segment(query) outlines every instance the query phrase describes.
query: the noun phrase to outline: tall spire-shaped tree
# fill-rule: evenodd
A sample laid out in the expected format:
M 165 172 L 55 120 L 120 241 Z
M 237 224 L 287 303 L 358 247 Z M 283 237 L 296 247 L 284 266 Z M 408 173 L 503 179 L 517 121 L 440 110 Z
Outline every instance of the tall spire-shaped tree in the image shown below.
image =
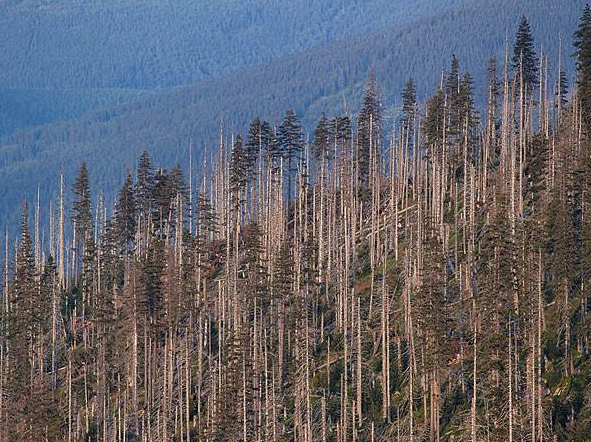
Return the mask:
M 287 174 L 288 180 L 288 195 L 291 196 L 292 176 L 297 170 L 297 166 L 303 146 L 301 126 L 297 115 L 293 109 L 288 109 L 282 123 L 279 128 L 278 133 L 280 143 L 282 151 L 282 155 L 285 160 L 286 164 L 284 169 Z
M 322 161 L 323 158 L 328 158 L 330 151 L 330 138 L 329 121 L 323 113 L 319 120 L 314 132 L 313 151 L 314 159 L 317 161 Z
M 513 51 L 512 66 L 514 74 L 518 79 L 523 78 L 524 87 L 531 93 L 533 89 L 538 83 L 538 58 L 534 49 L 534 42 L 530 26 L 527 19 L 524 14 L 520 20 Z
M 230 186 L 232 191 L 237 193 L 246 187 L 248 176 L 248 157 L 243 147 L 242 140 L 242 136 L 238 135 L 233 147 L 230 165 Z
M 141 214 L 146 215 L 150 212 L 151 198 L 151 191 L 153 183 L 153 177 L 154 173 L 152 164 L 148 152 L 144 151 L 141 156 L 138 165 L 136 177 L 136 187 L 135 192 L 138 209 Z
M 86 241 L 87 235 L 92 228 L 92 223 L 91 200 L 88 170 L 85 161 L 81 166 L 79 170 L 72 189 L 74 195 L 74 199 L 72 209 L 72 219 L 74 223 L 77 235 L 82 241 Z
M 132 249 L 132 244 L 134 239 L 136 228 L 136 205 L 133 186 L 133 180 L 130 172 L 127 177 L 119 193 L 118 201 L 115 207 L 114 222 L 114 233 L 119 247 L 124 251 L 128 251 Z
M 574 35 L 574 41 L 577 70 L 578 73 L 577 82 L 582 109 L 583 118 L 586 124 L 585 130 L 591 133 L 591 7 L 587 4 L 583 12 L 578 28 Z
M 580 101 L 584 143 L 581 150 L 582 187 L 583 191 L 581 204 L 582 210 L 581 240 L 582 244 L 581 251 L 581 273 L 584 304 L 588 304 L 591 297 L 591 7 L 587 4 L 581 17 L 579 26 L 574 36 L 575 55 L 577 62 L 577 83 L 578 89 L 577 94 Z M 587 408 L 591 407 L 591 394 L 587 394 Z M 587 333 L 588 340 L 591 333 Z
M 7 327 L 10 371 L 5 381 L 5 387 L 8 393 L 9 404 L 15 414 L 8 418 L 8 429 L 22 428 L 23 434 L 12 434 L 13 439 L 8 440 L 32 440 L 33 435 L 31 426 L 34 421 L 35 414 L 34 389 L 32 383 L 35 368 L 33 359 L 37 340 L 40 336 L 38 326 L 43 319 L 43 312 L 38 312 L 37 295 L 38 291 L 35 280 L 35 266 L 30 233 L 27 218 L 27 204 L 23 203 L 21 222 L 21 240 L 16 255 L 16 264 L 15 273 L 10 295 L 10 306 Z M 15 422 L 20 425 L 14 426 Z
M 405 128 L 408 132 L 413 125 L 417 110 L 417 102 L 416 89 L 413 78 L 409 78 L 407 82 L 404 87 L 402 95 L 403 102 L 402 115 L 402 123 Z
M 363 101 L 363 105 L 358 116 L 358 137 L 357 156 L 359 179 L 362 186 L 366 187 L 368 184 L 370 169 L 370 149 L 376 148 L 375 144 L 379 138 L 382 118 L 382 112 L 381 103 L 379 97 L 377 82 L 372 69 L 369 75 Z

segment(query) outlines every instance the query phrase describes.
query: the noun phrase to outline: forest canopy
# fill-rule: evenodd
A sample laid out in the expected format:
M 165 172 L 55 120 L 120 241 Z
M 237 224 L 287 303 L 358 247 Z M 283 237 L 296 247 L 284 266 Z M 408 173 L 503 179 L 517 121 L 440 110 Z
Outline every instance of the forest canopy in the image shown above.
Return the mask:
M 417 92 L 419 71 L 396 92 L 402 105 L 396 123 L 386 128 L 385 86 L 374 70 L 367 74 L 357 113 L 325 113 L 317 119 L 312 137 L 307 137 L 298 110 L 287 107 L 276 124 L 254 114 L 244 132 L 222 125 L 218 146 L 196 160 L 191 151 L 188 168 L 160 166 L 144 151 L 123 176 L 112 205 L 92 184 L 93 174 L 100 173 L 91 161 L 80 161 L 75 176 L 57 175 L 58 196 L 47 201 L 40 196 L 23 204 L 18 239 L 6 233 L 0 313 L 0 442 L 25 441 L 330 441 L 589 441 L 591 424 L 590 290 L 591 278 L 591 7 L 584 7 L 574 33 L 573 56 L 552 65 L 547 52 L 540 51 L 526 15 L 521 17 L 503 61 L 492 57 L 480 69 L 487 74 L 486 86 L 477 85 L 461 58 L 451 55 L 438 86 L 422 101 Z M 564 72 L 569 64 L 575 66 L 576 78 L 570 85 Z

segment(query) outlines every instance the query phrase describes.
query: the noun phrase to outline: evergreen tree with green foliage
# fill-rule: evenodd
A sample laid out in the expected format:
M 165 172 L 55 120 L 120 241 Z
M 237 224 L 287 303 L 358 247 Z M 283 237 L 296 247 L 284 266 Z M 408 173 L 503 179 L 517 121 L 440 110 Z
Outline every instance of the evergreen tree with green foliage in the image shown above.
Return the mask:
M 401 118 L 403 126 L 407 132 L 410 132 L 414 124 L 417 112 L 417 100 L 416 89 L 413 78 L 410 77 L 404 87 L 402 94 L 403 107 L 402 108 L 402 118 Z
M 165 266 L 164 257 L 164 241 L 158 238 L 154 238 L 148 246 L 145 254 L 140 264 L 140 278 L 138 302 L 138 309 L 144 316 L 147 322 L 146 327 L 153 327 L 155 332 L 159 332 L 162 324 L 164 313 L 163 277 Z
M 264 261 L 264 251 L 262 243 L 262 232 L 258 222 L 251 222 L 245 235 L 244 244 L 245 258 L 244 262 L 245 278 L 245 283 L 246 287 L 243 291 L 247 294 L 246 304 L 253 308 L 255 304 L 266 312 L 270 304 L 270 300 L 268 296 L 268 281 L 265 262 Z
M 565 70 L 561 70 L 559 74 L 559 78 L 558 82 L 556 86 L 556 93 L 555 91 L 556 99 L 556 105 L 557 107 L 559 102 L 563 110 L 565 108 L 568 102 L 568 93 L 569 91 L 568 80 L 564 71 Z
M 131 173 L 128 173 L 123 185 L 119 191 L 118 200 L 115 206 L 115 210 L 113 218 L 113 232 L 119 249 L 121 253 L 128 253 L 133 251 L 135 234 L 136 234 L 137 222 L 136 202 L 135 200 L 133 180 Z
M 476 156 L 478 152 L 474 152 L 475 139 L 478 135 L 477 130 L 480 123 L 479 119 L 479 115 L 475 107 L 473 88 L 473 79 L 469 72 L 466 72 L 460 80 L 458 103 L 459 116 L 458 123 L 461 142 L 467 141 L 468 157 L 471 158 Z
M 164 168 L 157 169 L 152 177 L 151 190 L 151 198 L 152 218 L 160 227 L 162 235 L 164 232 L 164 226 L 167 222 L 169 218 L 169 213 L 171 205 L 171 196 L 173 191 L 172 184 L 168 171 Z
M 489 60 L 487 69 L 488 79 L 488 112 L 492 114 L 491 116 L 494 124 L 498 124 L 498 120 L 499 114 L 498 110 L 499 106 L 499 101 L 501 94 L 501 84 L 498 77 L 498 60 L 492 55 Z
M 170 186 L 171 187 L 169 196 L 171 200 L 174 200 L 177 196 L 181 197 L 184 201 L 188 201 L 188 188 L 184 177 L 184 173 L 182 167 L 178 164 L 171 169 L 169 174 Z
M 332 120 L 330 122 L 329 132 L 331 136 L 330 142 L 333 152 L 331 156 L 337 157 L 338 156 L 342 157 L 345 152 L 349 150 L 349 144 L 352 139 L 352 129 L 351 120 L 348 115 L 345 115 L 336 117 Z
M 265 121 L 261 123 L 261 134 L 264 146 L 266 159 L 270 164 L 272 166 L 272 170 L 277 171 L 278 163 L 281 157 L 281 148 L 279 140 L 279 136 L 277 132 L 277 127 L 271 127 L 271 125 Z
M 425 130 L 426 144 L 428 148 L 427 155 L 431 157 L 434 157 L 439 154 L 439 150 L 442 146 L 443 140 L 443 136 L 445 129 L 445 98 L 443 90 L 439 89 L 436 93 L 427 103 L 427 108 L 424 126 Z
M 293 109 L 289 109 L 286 113 L 282 123 L 279 127 L 278 134 L 283 160 L 284 158 L 284 172 L 287 176 L 287 189 L 289 198 L 291 199 L 292 191 L 292 183 L 293 175 L 297 172 L 300 158 L 303 147 L 302 132 L 301 124 L 297 115 Z
M 246 188 L 248 180 L 249 161 L 247 153 L 243 147 L 242 141 L 242 137 L 239 133 L 236 138 L 232 151 L 230 166 L 230 188 L 237 198 L 239 197 L 239 193 Z
M 36 393 L 32 384 L 35 369 L 32 357 L 35 351 L 36 340 L 40 338 L 39 329 L 40 323 L 44 318 L 38 316 L 39 312 L 37 283 L 32 245 L 27 218 L 27 204 L 23 203 L 21 220 L 21 239 L 16 254 L 16 260 L 14 280 L 9 296 L 10 302 L 7 320 L 8 363 L 11 368 L 4 382 L 10 407 L 15 415 L 9 416 L 9 429 L 21 429 L 21 433 L 16 432 L 12 434 L 11 440 L 21 440 L 32 441 L 35 435 L 31 426 L 34 425 L 37 409 Z
M 579 26 L 574 35 L 574 40 L 576 63 L 578 76 L 577 77 L 578 93 L 580 98 L 582 110 L 582 116 L 585 122 L 584 130 L 586 131 L 588 137 L 591 138 L 590 131 L 591 133 L 591 7 L 586 5 L 580 20 Z
M 148 152 L 144 151 L 140 158 L 136 174 L 136 182 L 135 191 L 137 206 L 140 214 L 147 217 L 151 210 L 151 193 L 153 182 L 153 177 L 154 173 L 152 164 Z
M 250 123 L 248 138 L 245 147 L 245 151 L 248 165 L 249 173 L 253 178 L 256 174 L 256 163 L 263 146 L 263 127 L 259 118 L 257 117 Z
M 578 28 L 574 35 L 574 42 L 577 72 L 577 95 L 579 99 L 581 108 L 582 128 L 584 142 L 581 151 L 579 183 L 581 183 L 581 211 L 582 215 L 581 226 L 581 275 L 584 304 L 589 305 L 591 298 L 591 191 L 591 58 L 591 8 L 588 3 L 583 11 Z M 591 331 L 586 338 L 591 340 Z
M 539 62 L 534 47 L 534 41 L 529 23 L 524 14 L 520 19 L 513 50 L 512 63 L 513 72 L 517 80 L 518 86 L 522 78 L 525 90 L 530 94 L 534 93 L 534 88 L 538 83 Z
M 314 131 L 314 139 L 312 149 L 313 156 L 316 162 L 319 163 L 329 158 L 331 151 L 330 141 L 331 137 L 330 128 L 330 122 L 324 113 L 322 115 L 318 122 Z
M 368 78 L 363 100 L 363 104 L 358 116 L 357 122 L 358 130 L 358 139 L 356 156 L 359 179 L 362 189 L 366 189 L 369 183 L 371 149 L 376 149 L 378 140 L 380 139 L 382 116 L 383 113 L 376 79 L 372 70 Z
M 91 205 L 91 200 L 88 169 L 87 168 L 86 163 L 82 163 L 74 183 L 72 190 L 74 196 L 74 200 L 72 206 L 72 219 L 74 223 L 76 233 L 80 242 L 86 242 L 88 234 L 91 233 L 93 227 Z

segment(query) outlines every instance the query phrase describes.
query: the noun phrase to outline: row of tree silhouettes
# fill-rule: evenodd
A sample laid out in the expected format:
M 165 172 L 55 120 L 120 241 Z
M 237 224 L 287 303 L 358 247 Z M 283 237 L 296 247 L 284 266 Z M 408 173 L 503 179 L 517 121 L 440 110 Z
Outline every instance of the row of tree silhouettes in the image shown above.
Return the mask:
M 308 143 L 292 110 L 277 128 L 255 118 L 246 137 L 222 133 L 218 152 L 208 157 L 201 172 L 156 168 L 144 153 L 135 174 L 126 177 L 114 207 L 108 209 L 99 195 L 92 199 L 87 166 L 82 164 L 68 199 L 63 175 L 59 198 L 52 202 L 47 230 L 40 218 L 40 196 L 35 203 L 33 229 L 29 229 L 29 207 L 24 204 L 20 240 L 6 239 L 6 258 L 0 313 L 0 442 L 19 441 L 361 441 L 588 441 L 591 433 L 591 215 L 591 9 L 586 7 L 574 37 L 578 78 L 569 95 L 561 66 L 550 68 L 547 55 L 536 53 L 528 23 L 522 19 L 513 52 L 502 63 L 490 59 L 486 109 L 475 110 L 471 79 L 455 57 L 432 98 L 420 106 L 412 79 L 403 90 L 403 115 L 390 136 L 383 134 L 383 110 L 377 83 L 371 74 L 360 113 L 354 122 L 349 116 L 322 117 Z

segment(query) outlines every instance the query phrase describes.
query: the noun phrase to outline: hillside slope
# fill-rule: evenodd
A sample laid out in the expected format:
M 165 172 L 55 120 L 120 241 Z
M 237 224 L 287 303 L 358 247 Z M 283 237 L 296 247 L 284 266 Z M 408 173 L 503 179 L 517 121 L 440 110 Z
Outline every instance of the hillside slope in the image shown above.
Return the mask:
M 1 216 L 3 222 L 12 217 L 24 192 L 32 197 L 38 182 L 45 196 L 55 194 L 58 172 L 63 165 L 68 178 L 84 159 L 92 164 L 91 174 L 94 188 L 101 188 L 109 200 L 113 195 L 111 183 L 119 180 L 127 168 L 135 169 L 135 162 L 143 150 L 148 150 L 157 162 L 167 165 L 188 162 L 188 145 L 192 141 L 198 151 L 217 142 L 221 123 L 242 131 L 254 114 L 277 123 L 287 108 L 293 107 L 301 115 L 308 131 L 321 112 L 334 113 L 355 112 L 368 70 L 373 66 L 383 91 L 391 123 L 402 85 L 410 74 L 417 76 L 420 99 L 434 90 L 449 59 L 454 52 L 462 62 L 462 67 L 471 70 L 478 86 L 486 74 L 473 66 L 482 66 L 492 53 L 503 59 L 506 34 L 513 35 L 516 22 L 522 11 L 528 11 L 537 44 L 550 49 L 551 70 L 555 69 L 557 41 L 561 35 L 566 48 L 585 0 L 575 0 L 566 5 L 559 1 L 525 0 L 481 0 L 467 7 L 458 8 L 411 26 L 349 40 L 302 53 L 221 78 L 155 95 L 132 104 L 85 115 L 81 120 L 35 128 L 0 140 L 0 174 L 3 182 L 12 183 L 0 188 L 0 203 L 8 209 Z M 572 68 L 572 59 L 564 64 Z
M 150 91 L 134 89 L 96 88 L 62 89 L 58 90 L 48 89 L 8 89 L 0 88 L 0 135 L 10 134 L 18 129 L 50 123 L 58 121 L 76 119 L 81 115 L 90 111 L 104 108 L 108 108 L 136 100 L 145 95 Z
M 0 90 L 0 136 L 8 134 L 15 129 L 79 117 L 84 111 L 114 106 L 134 99 L 136 89 L 160 89 L 212 79 L 290 54 L 344 38 L 379 31 L 431 16 L 448 8 L 471 0 L 445 0 L 434 3 L 429 0 L 341 0 L 329 2 L 319 0 L 271 1 L 248 0 L 244 1 L 228 0 L 211 1 L 177 0 L 165 2 L 152 0 L 115 0 L 107 2 L 85 2 L 77 0 L 2 0 L 0 4 Z M 22 102 L 17 113 L 11 97 L 17 93 Z
M 339 0 L 328 2 L 321 0 L 242 0 L 180 0 L 170 1 L 142 0 L 114 0 L 107 2 L 85 2 L 77 0 L 6 0 L 0 3 L 0 26 L 3 30 L 3 37 L 0 41 L 0 86 L 14 88 L 160 88 L 192 83 L 226 74 L 285 55 L 344 38 L 387 29 L 429 16 L 470 0 L 440 0 L 435 3 L 429 0 Z

